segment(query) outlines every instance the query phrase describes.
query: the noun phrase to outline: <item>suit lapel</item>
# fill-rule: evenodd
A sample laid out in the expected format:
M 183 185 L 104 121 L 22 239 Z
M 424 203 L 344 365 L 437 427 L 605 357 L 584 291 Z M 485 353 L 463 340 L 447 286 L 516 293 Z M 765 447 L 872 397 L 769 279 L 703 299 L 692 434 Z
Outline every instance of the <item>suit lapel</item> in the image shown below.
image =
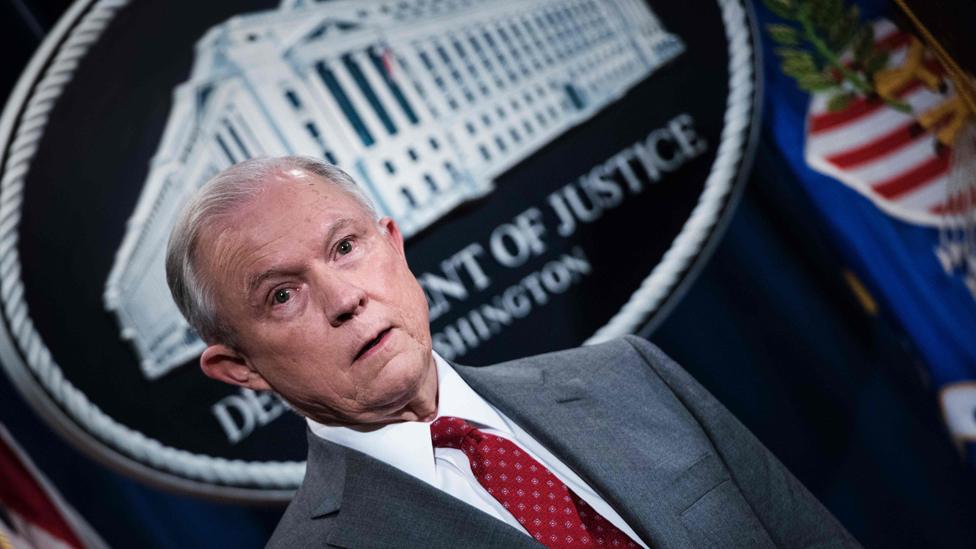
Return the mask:
M 328 544 L 339 547 L 374 548 L 417 547 L 438 548 L 467 547 L 525 548 L 538 549 L 539 545 L 523 533 L 491 516 L 384 463 L 360 453 L 325 441 L 309 432 L 309 457 L 306 476 L 300 494 L 310 518 L 314 520 L 329 517 L 336 522 L 327 539 Z
M 348 451 L 345 486 L 340 509 L 336 518 L 337 526 L 328 539 L 328 543 L 341 547 L 415 547 L 438 548 L 466 547 L 529 548 L 536 549 L 540 546 L 520 531 L 471 506 L 385 464 L 355 451 Z
M 684 485 L 681 481 L 691 464 L 676 457 L 688 455 L 688 448 L 676 448 L 673 442 L 682 438 L 681 429 L 673 416 L 684 413 L 669 406 L 671 398 L 660 398 L 647 392 L 647 385 L 634 383 L 621 368 L 603 368 L 598 376 L 590 372 L 583 378 L 580 370 L 560 364 L 559 376 L 551 376 L 536 363 L 495 368 L 477 368 L 460 366 L 455 368 L 474 389 L 516 422 L 580 476 L 614 508 L 644 541 L 658 548 L 681 546 L 680 541 L 675 542 L 674 532 L 684 531 L 679 521 L 681 494 L 674 494 L 672 488 Z M 594 387 L 593 379 L 601 380 Z

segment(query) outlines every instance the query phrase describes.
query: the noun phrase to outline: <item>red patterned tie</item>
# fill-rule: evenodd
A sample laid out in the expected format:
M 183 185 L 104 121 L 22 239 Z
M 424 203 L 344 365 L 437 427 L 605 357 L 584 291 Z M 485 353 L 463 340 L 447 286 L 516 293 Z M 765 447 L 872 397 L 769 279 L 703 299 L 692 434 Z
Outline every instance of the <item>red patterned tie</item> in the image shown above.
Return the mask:
M 459 449 L 467 455 L 473 475 L 485 489 L 508 510 L 529 533 L 549 548 L 606 547 L 639 547 L 629 537 L 595 511 L 546 468 L 509 440 L 483 432 L 461 419 L 454 417 L 440 417 L 430 425 L 434 447 Z

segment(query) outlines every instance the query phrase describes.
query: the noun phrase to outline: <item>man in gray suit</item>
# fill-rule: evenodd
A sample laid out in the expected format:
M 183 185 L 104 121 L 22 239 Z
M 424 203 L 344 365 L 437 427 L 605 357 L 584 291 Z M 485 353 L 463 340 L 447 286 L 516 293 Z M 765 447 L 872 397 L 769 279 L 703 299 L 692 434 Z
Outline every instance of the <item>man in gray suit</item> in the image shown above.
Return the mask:
M 637 337 L 480 368 L 449 364 L 432 351 L 426 298 L 407 265 L 402 237 L 393 219 L 380 218 L 350 177 L 334 167 L 305 157 L 250 160 L 217 175 L 193 197 L 173 230 L 167 253 L 167 277 L 174 299 L 190 323 L 208 344 L 199 361 L 209 377 L 246 388 L 276 391 L 310 423 L 307 475 L 268 545 L 272 546 L 407 547 L 656 547 L 857 547 L 856 542 L 803 486 L 707 391 L 651 344 Z

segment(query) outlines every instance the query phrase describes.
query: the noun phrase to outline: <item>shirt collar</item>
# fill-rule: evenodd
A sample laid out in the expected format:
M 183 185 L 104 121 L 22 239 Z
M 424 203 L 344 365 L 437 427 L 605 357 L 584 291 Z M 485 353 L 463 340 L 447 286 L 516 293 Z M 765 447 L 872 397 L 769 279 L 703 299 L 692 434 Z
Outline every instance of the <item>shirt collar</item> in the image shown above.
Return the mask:
M 437 417 L 450 416 L 464 419 L 481 427 L 486 427 L 500 431 L 510 436 L 511 430 L 499 414 L 486 400 L 473 390 L 447 362 L 434 352 L 434 357 L 438 367 L 439 391 Z
M 346 427 L 324 425 L 306 417 L 310 430 L 320 438 L 363 453 L 397 468 L 432 485 L 436 485 L 434 454 L 430 433 L 429 422 L 403 422 L 386 425 L 371 431 L 360 431 Z M 496 410 L 470 387 L 444 359 L 434 351 L 433 355 L 438 373 L 438 408 L 437 417 L 448 416 L 458 417 L 483 427 L 494 429 L 511 436 L 511 430 Z

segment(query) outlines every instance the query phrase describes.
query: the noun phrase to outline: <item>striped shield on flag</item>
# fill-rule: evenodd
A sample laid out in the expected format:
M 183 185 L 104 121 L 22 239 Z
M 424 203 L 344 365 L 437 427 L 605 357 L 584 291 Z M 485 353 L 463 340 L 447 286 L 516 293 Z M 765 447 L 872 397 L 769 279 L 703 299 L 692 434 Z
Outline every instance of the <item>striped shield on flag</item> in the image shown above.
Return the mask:
M 817 93 L 812 95 L 807 117 L 805 156 L 807 163 L 814 169 L 837 179 L 864 195 L 885 212 L 902 221 L 925 226 L 940 226 L 946 206 L 951 148 L 941 145 L 935 133 L 945 121 L 941 119 L 927 130 L 919 120 L 920 115 L 939 113 L 939 107 L 951 96 L 951 87 L 943 82 L 942 69 L 938 62 L 922 54 L 920 46 L 914 52 L 912 37 L 887 20 L 875 24 L 876 44 L 889 52 L 889 69 L 916 63 L 931 79 L 907 78 L 892 92 L 892 97 L 912 107 L 912 113 L 905 113 L 891 107 L 879 97 L 857 98 L 841 110 L 831 112 L 828 108 L 829 93 Z M 940 86 L 932 86 L 932 76 Z

